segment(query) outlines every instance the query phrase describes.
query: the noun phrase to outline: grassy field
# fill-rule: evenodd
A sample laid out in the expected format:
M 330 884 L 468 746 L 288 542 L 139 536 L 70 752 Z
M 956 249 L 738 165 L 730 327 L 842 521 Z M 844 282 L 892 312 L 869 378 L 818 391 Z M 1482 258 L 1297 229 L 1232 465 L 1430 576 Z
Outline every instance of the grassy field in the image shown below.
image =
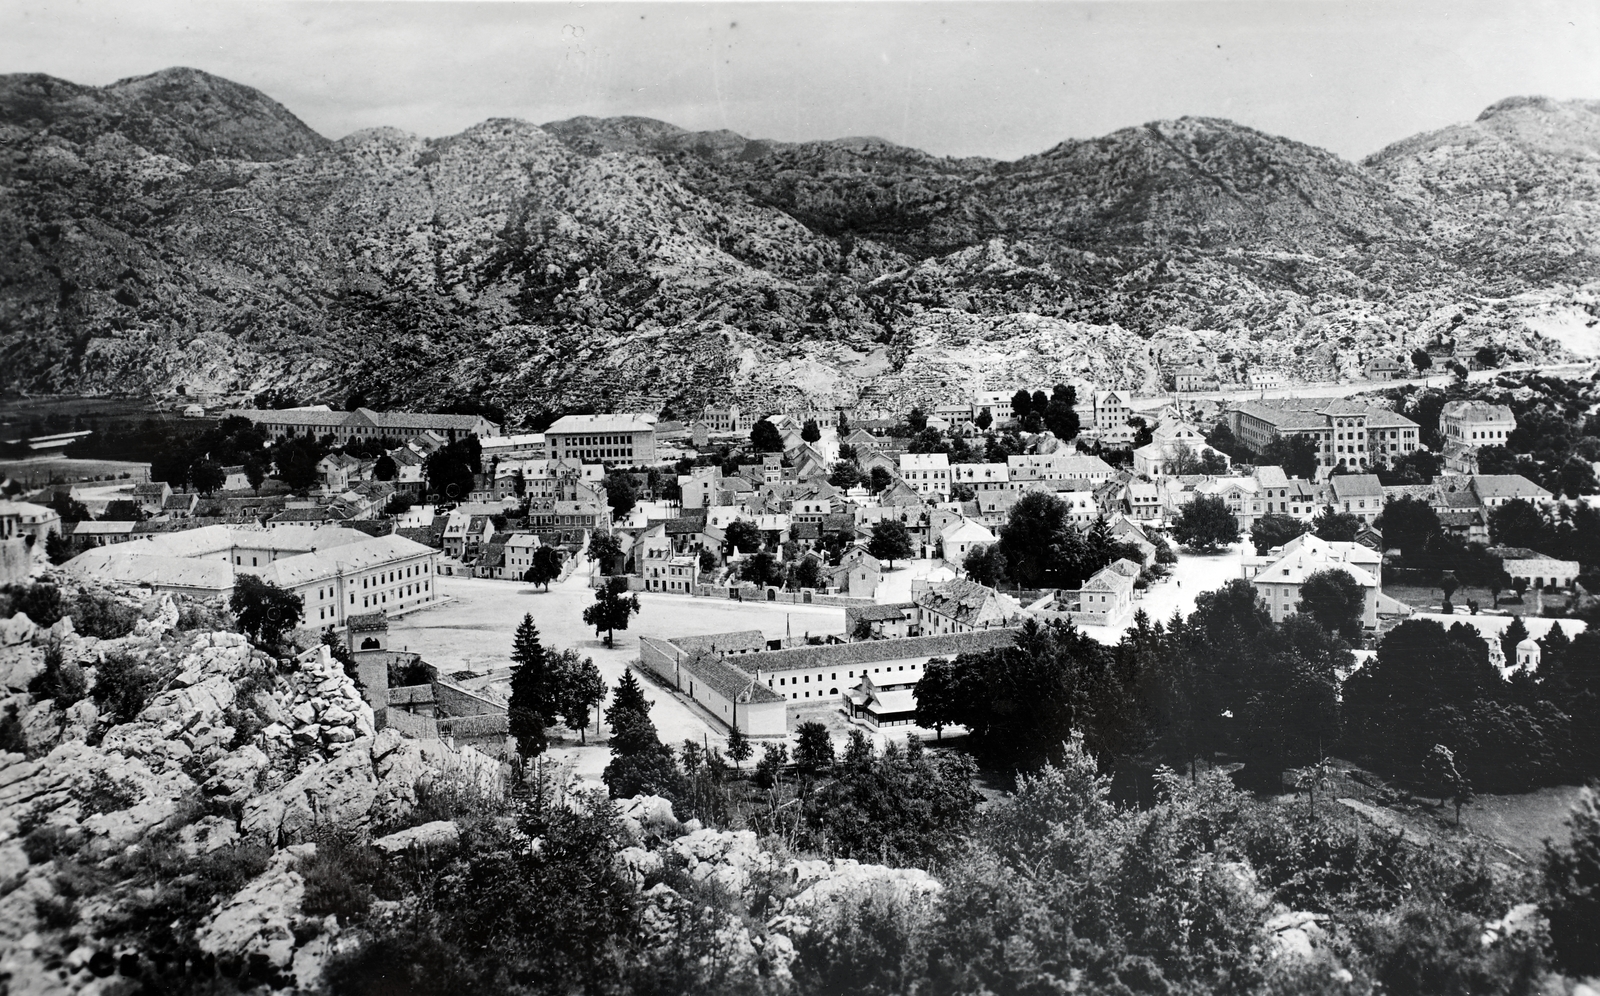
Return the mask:
M 1436 587 L 1395 584 L 1387 584 L 1382 588 L 1384 593 L 1420 611 L 1433 612 L 1440 611 L 1443 596 L 1442 590 Z M 1472 587 L 1462 587 L 1452 594 L 1451 602 L 1458 612 L 1466 612 L 1469 600 L 1476 600 L 1480 606 L 1480 611 L 1493 611 L 1495 599 L 1487 589 Z M 1508 589 L 1500 593 L 1499 610 L 1521 614 L 1532 609 L 1534 597 L 1531 592 L 1526 595 L 1523 603 L 1519 603 L 1514 592 Z
M 1512 795 L 1485 795 L 1463 808 L 1462 819 L 1464 831 L 1486 839 L 1531 860 L 1536 860 L 1543 851 L 1543 842 L 1548 839 L 1558 844 L 1565 844 L 1570 837 L 1566 821 L 1583 788 L 1573 786 L 1560 786 Z
M 134 481 L 147 479 L 150 467 L 149 463 L 95 459 L 75 459 L 58 456 L 0 460 L 0 476 L 11 477 L 29 487 L 37 487 L 50 484 L 119 479 L 126 473 Z

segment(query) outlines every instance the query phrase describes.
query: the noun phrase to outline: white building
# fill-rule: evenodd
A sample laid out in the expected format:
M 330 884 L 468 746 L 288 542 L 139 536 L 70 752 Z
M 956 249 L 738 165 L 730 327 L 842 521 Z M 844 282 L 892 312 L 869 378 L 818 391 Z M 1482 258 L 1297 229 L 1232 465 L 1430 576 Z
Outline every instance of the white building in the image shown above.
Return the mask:
M 1115 469 L 1098 457 L 1069 451 L 1058 453 L 1009 455 L 1007 461 L 1012 482 L 1047 480 L 1081 479 L 1088 481 L 1106 481 L 1115 476 Z
M 1440 412 L 1439 427 L 1444 443 L 1445 469 L 1456 473 L 1473 474 L 1478 471 L 1477 450 L 1484 446 L 1505 446 L 1507 439 L 1516 428 L 1515 416 L 1508 406 L 1491 404 L 1475 400 L 1461 400 L 1447 403 Z
M 899 471 L 901 479 L 919 495 L 927 499 L 938 500 L 947 500 L 950 491 L 951 473 L 947 455 L 940 453 L 928 453 L 916 454 L 906 453 L 899 456 Z
M 1206 443 L 1203 433 L 1195 426 L 1185 421 L 1159 424 L 1152 433 L 1152 442 L 1134 450 L 1134 474 L 1155 479 L 1171 475 L 1201 473 L 1200 462 L 1207 453 L 1213 454 L 1222 461 L 1224 468 L 1232 464 L 1229 458 Z
M 655 432 L 656 416 L 652 414 L 566 415 L 547 428 L 545 434 L 547 458 L 562 460 L 576 460 L 613 466 L 645 466 L 657 462 Z
M 1279 623 L 1298 611 L 1301 584 L 1310 576 L 1321 571 L 1333 569 L 1342 570 L 1354 579 L 1363 589 L 1362 625 L 1368 629 L 1377 627 L 1378 598 L 1380 591 L 1381 556 L 1374 551 L 1354 542 L 1329 542 L 1309 533 L 1298 537 L 1264 557 L 1246 557 L 1244 563 L 1244 576 L 1253 583 L 1274 622 Z
M 1127 423 L 1132 415 L 1131 396 L 1128 392 L 1114 391 L 1093 392 L 1091 422 L 1104 444 L 1121 447 L 1130 446 L 1137 431 Z
M 42 544 L 50 534 L 61 534 L 62 528 L 59 514 L 49 507 L 27 502 L 0 500 L 0 540 L 20 538 L 33 538 L 36 544 Z
M 153 535 L 149 540 L 96 548 L 70 560 L 67 567 L 90 577 L 206 597 L 231 595 L 239 574 L 252 574 L 302 596 L 305 627 L 324 629 L 341 627 L 349 614 L 381 610 L 391 614 L 434 601 L 438 551 L 396 535 L 380 537 L 337 527 L 286 526 L 269 530 L 224 526 L 211 526 L 175 533 Z

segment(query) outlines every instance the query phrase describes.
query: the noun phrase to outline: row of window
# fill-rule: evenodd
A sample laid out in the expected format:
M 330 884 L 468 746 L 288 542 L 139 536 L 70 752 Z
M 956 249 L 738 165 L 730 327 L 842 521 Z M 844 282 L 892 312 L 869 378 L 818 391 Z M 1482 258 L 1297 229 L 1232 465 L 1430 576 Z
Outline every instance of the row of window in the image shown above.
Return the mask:
M 780 677 L 776 679 L 777 686 L 784 686 L 791 683 L 796 685 L 811 683 L 811 675 L 806 675 L 801 678 L 784 678 Z M 847 670 L 847 678 L 854 678 L 855 670 Z M 838 680 L 836 672 L 830 672 L 830 680 Z M 872 668 L 872 673 L 881 673 L 885 668 Z M 898 671 L 903 672 L 907 670 L 907 665 L 899 665 Z M 909 666 L 913 673 L 918 669 L 919 665 L 914 664 Z M 769 687 L 774 687 L 774 679 L 769 677 L 768 681 Z M 820 672 L 816 677 L 819 684 L 823 681 Z M 891 666 L 887 669 L 892 673 L 896 670 L 895 666 Z M 869 673 L 864 667 L 862 671 L 863 677 Z

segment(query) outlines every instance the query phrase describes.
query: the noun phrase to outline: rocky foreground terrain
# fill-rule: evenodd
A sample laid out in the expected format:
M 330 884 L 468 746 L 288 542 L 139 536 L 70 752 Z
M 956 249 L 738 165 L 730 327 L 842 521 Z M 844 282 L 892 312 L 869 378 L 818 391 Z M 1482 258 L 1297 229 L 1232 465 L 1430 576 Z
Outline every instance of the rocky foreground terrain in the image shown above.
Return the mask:
M 260 92 L 195 70 L 173 69 L 96 89 L 36 74 L 0 78 L 0 358 L 29 391 L 250 391 L 287 385 L 308 400 L 340 400 L 357 387 L 375 404 L 436 406 L 471 397 L 520 413 L 588 404 L 692 410 L 705 402 L 927 403 L 984 378 L 997 387 L 1087 376 L 1106 386 L 1157 388 L 1158 367 L 1197 357 L 1229 382 L 1264 364 L 1308 380 L 1351 375 L 1370 359 L 1426 345 L 1498 345 L 1515 361 L 1600 351 L 1600 103 L 1516 98 L 1489 107 L 1477 121 L 1406 139 L 1356 165 L 1316 148 L 1213 118 L 1155 122 L 1008 162 L 941 158 L 869 138 L 782 144 L 637 119 L 491 120 L 444 139 L 379 128 L 328 141 Z
M 212 628 L 215 609 L 166 596 L 95 590 L 139 614 L 132 633 L 112 640 L 79 636 L 69 618 L 43 629 L 20 613 L 0 623 L 0 714 L 16 710 L 27 752 L 0 754 L 0 984 L 13 993 L 161 993 L 163 971 L 187 987 L 216 974 L 284 992 L 323 992 L 323 967 L 362 935 L 346 911 L 330 912 L 317 883 L 319 849 L 359 840 L 397 864 L 454 849 L 465 828 L 441 816 L 441 799 L 503 796 L 509 770 L 475 750 L 373 730 L 373 713 L 337 662 L 313 651 L 291 668 L 251 647 L 238 633 Z M 666 799 L 641 796 L 619 804 L 627 841 L 616 857 L 627 879 L 643 892 L 642 930 L 669 930 L 686 900 L 660 878 L 669 866 L 697 884 L 739 895 L 778 877 L 787 895 L 762 926 L 730 920 L 714 933 L 723 958 L 741 970 L 782 979 L 808 921 L 873 895 L 923 901 L 941 888 L 927 873 L 844 860 L 801 860 L 764 851 L 753 833 L 717 831 L 677 819 Z M 81 676 L 84 696 L 62 710 L 57 696 L 32 694 L 52 644 L 68 672 Z M 559 804 L 580 809 L 600 804 L 605 788 L 570 780 L 556 787 Z M 147 695 L 130 716 L 125 694 L 105 694 L 104 681 L 126 688 L 131 668 L 148 674 Z M 403 908 L 403 900 L 375 901 L 360 920 L 371 926 Z M 53 576 L 70 598 L 83 592 L 78 581 Z

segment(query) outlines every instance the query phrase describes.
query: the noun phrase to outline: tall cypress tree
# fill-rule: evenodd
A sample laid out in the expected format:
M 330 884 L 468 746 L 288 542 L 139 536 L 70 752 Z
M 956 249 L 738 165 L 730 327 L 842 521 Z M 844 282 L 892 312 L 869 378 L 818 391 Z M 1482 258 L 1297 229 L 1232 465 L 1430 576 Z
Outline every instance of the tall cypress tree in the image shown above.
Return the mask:
M 526 614 L 515 633 L 511 657 L 515 666 L 511 679 L 511 695 L 508 710 L 509 733 L 516 738 L 519 753 L 526 759 L 542 754 L 547 746 L 544 728 L 556 722 L 558 697 L 550 671 L 549 660 L 540 640 L 538 631 L 530 614 Z

